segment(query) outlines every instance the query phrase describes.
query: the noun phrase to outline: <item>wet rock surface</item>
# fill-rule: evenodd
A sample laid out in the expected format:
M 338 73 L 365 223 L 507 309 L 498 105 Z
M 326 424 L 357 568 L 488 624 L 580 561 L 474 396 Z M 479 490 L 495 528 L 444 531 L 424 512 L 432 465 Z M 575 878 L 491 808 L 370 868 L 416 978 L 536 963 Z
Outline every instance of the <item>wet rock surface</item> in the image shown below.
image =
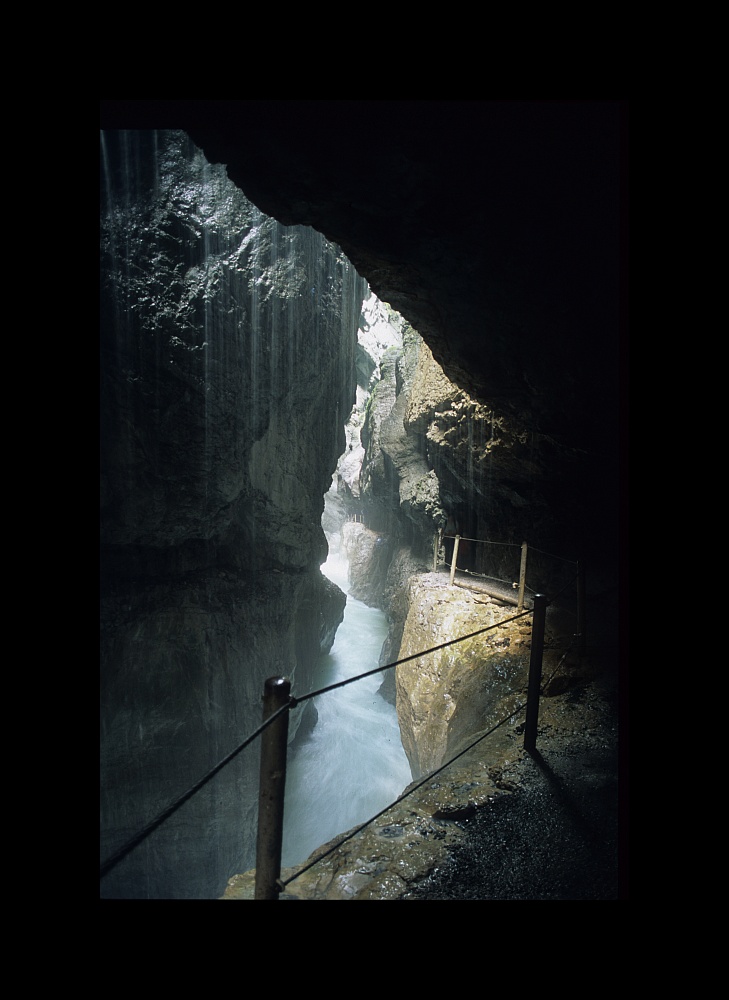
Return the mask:
M 468 144 L 433 143 L 431 114 L 407 134 L 397 113 L 385 141 L 361 157 L 361 123 L 347 108 L 344 133 L 316 114 L 306 125 L 298 101 L 290 109 L 302 128 L 281 128 L 264 108 L 267 135 L 256 142 L 237 112 L 230 131 L 202 131 L 209 162 L 193 159 L 205 184 L 193 184 L 181 159 L 168 148 L 169 197 L 149 211 L 142 201 L 104 243 L 104 298 L 102 346 L 103 511 L 105 576 L 110 589 L 105 682 L 118 698 L 119 711 L 104 716 L 106 753 L 114 772 L 105 783 L 117 802 L 133 801 L 121 762 L 131 755 L 141 784 L 154 774 L 161 802 L 144 790 L 140 815 L 112 817 L 107 826 L 122 838 L 168 801 L 170 769 L 151 762 L 148 747 L 199 774 L 230 748 L 226 730 L 258 715 L 258 692 L 252 699 L 230 678 L 264 676 L 310 659 L 323 637 L 316 607 L 325 596 L 302 585 L 323 559 L 320 500 L 342 442 L 327 429 L 346 414 L 354 389 L 354 319 L 349 356 L 340 355 L 335 291 L 359 280 L 337 251 L 334 261 L 306 237 L 300 266 L 284 267 L 289 236 L 267 221 L 237 231 L 249 212 L 210 162 L 226 163 L 228 176 L 284 225 L 309 224 L 336 239 L 363 276 L 422 333 L 450 379 L 490 407 L 490 420 L 458 396 L 439 412 L 431 437 L 442 489 L 395 433 L 406 413 L 402 400 L 380 437 L 388 450 L 381 477 L 383 497 L 403 504 L 395 539 L 430 554 L 428 529 L 443 507 L 464 521 L 463 535 L 521 540 L 556 553 L 602 554 L 616 547 L 617 292 L 614 110 L 548 112 L 526 107 L 525 156 L 506 142 L 515 123 L 505 109 L 477 110 L 493 126 L 452 130 L 452 108 L 440 107 L 446 135 L 489 137 L 481 156 L 468 155 Z M 366 833 L 324 865 L 310 896 L 305 876 L 287 885 L 287 898 L 399 898 L 435 871 L 466 832 L 460 825 L 494 796 L 513 793 L 521 737 L 511 730 L 504 745 L 410 800 L 382 822 L 407 831 L 397 839 Z M 189 828 L 190 852 L 160 850 L 139 876 L 145 897 L 188 891 L 191 871 L 203 892 L 214 881 L 195 855 L 200 838 Z M 255 551 L 271 580 L 265 586 L 297 609 L 287 626 L 275 614 L 263 636 L 236 597 L 241 586 L 268 612 L 250 556 Z M 177 601 L 175 588 L 157 618 L 142 609 L 144 651 L 134 617 L 137 587 L 193 579 L 194 594 Z M 203 806 L 215 839 L 228 823 L 233 854 L 238 855 L 241 820 L 216 800 Z M 502 501 L 484 533 L 466 517 L 474 499 L 493 497 L 503 476 Z M 176 700 L 186 693 L 188 711 L 167 716 L 167 690 L 155 679 L 173 676 Z M 148 707 L 136 708 L 138 676 L 155 691 Z M 190 715 L 201 736 L 167 734 Z M 109 336 L 123 310 L 136 319 L 120 336 Z M 548 121 L 569 141 L 545 148 Z M 590 189 L 575 188 L 576 147 Z M 428 407 L 407 411 L 420 434 Z M 396 859 L 381 856 L 382 843 L 403 845 Z M 227 579 L 233 586 L 219 601 L 231 616 L 217 613 L 218 593 Z M 213 187 L 225 193 L 219 210 L 207 202 Z M 401 389 L 408 370 L 397 362 L 391 372 Z M 435 229 L 422 236 L 423 204 Z M 141 125 L 157 143 L 158 120 Z M 573 676 L 558 694 L 565 701 L 577 681 Z M 239 658 L 240 636 L 255 638 Z M 177 605 L 192 613 L 181 629 Z M 533 194 L 525 200 L 524 168 Z M 272 335 L 259 337 L 268 316 Z M 177 655 L 178 635 L 190 643 Z
M 606 617 L 596 622 L 595 644 L 579 669 L 555 675 L 542 690 L 560 692 L 541 697 L 537 746 L 532 754 L 522 750 L 503 768 L 490 770 L 496 784 L 509 794 L 501 795 L 457 823 L 463 837 L 449 852 L 448 860 L 408 888 L 401 898 L 413 900 L 615 900 L 627 897 L 627 846 L 625 798 L 626 731 L 621 734 L 620 715 L 625 706 L 618 682 L 622 674 L 616 633 L 611 630 L 609 608 L 603 606 Z M 523 720 L 512 732 L 519 740 L 523 731 Z
M 260 214 L 219 168 L 212 167 L 182 132 L 124 132 L 102 137 L 100 397 L 101 727 L 101 858 L 103 863 L 261 723 L 261 694 L 266 677 L 285 675 L 307 688 L 320 652 L 330 647 L 344 608 L 344 596 L 326 583 L 319 569 L 327 550 L 321 523 L 322 499 L 344 445 L 343 419 L 354 403 L 356 332 L 366 285 L 338 249 L 310 231 L 288 230 Z M 230 873 L 255 859 L 257 759 L 240 757 L 213 788 L 212 783 L 102 879 L 101 898 L 208 898 L 221 892 Z M 292 713 L 292 735 L 301 717 Z
M 560 693 L 541 697 L 536 752 L 529 754 L 523 748 L 524 714 L 488 733 L 476 734 L 454 762 L 415 785 L 393 807 L 343 843 L 340 837 L 314 852 L 305 867 L 282 872 L 283 890 L 279 899 L 476 900 L 614 900 L 626 898 L 623 772 L 625 745 L 621 747 L 618 648 L 603 634 L 600 646 L 588 650 L 586 661 L 564 670 Z M 247 872 L 230 879 L 224 899 L 254 899 L 255 872 Z
M 621 898 L 617 747 L 610 733 L 568 737 L 541 732 L 539 751 L 524 755 L 519 766 L 518 785 L 512 775 L 513 791 L 462 820 L 463 842 L 455 846 L 447 862 L 406 892 L 403 899 L 422 900 L 605 900 Z

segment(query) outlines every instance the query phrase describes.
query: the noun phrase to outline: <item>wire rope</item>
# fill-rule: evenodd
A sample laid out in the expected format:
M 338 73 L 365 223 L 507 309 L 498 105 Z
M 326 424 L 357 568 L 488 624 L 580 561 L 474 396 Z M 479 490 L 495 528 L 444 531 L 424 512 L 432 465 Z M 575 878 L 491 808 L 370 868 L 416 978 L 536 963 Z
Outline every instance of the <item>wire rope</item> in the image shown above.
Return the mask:
M 528 610 L 467 634 L 418 652 L 344 680 L 297 697 L 291 696 L 286 703 L 270 716 L 248 737 L 185 792 L 176 799 L 154 819 L 104 861 L 100 866 L 100 878 L 102 878 L 176 812 L 251 743 L 284 712 L 309 699 L 343 687 L 365 678 L 457 644 L 503 626 L 530 614 L 532 610 Z M 393 803 L 367 823 L 372 822 L 395 804 Z M 497 724 L 494 729 L 511 717 L 507 716 L 505 720 Z M 421 786 L 417 785 L 408 794 Z M 509 543 L 492 543 L 497 544 L 513 544 Z M 432 774 L 437 774 L 442 768 Z
M 332 846 L 294 874 L 285 880 L 278 879 L 279 886 L 283 888 L 327 857 L 395 806 L 402 802 L 434 777 L 439 774 L 489 736 L 525 707 L 523 703 L 505 717 L 448 761 L 408 788 L 400 797 L 362 824 L 349 832 Z

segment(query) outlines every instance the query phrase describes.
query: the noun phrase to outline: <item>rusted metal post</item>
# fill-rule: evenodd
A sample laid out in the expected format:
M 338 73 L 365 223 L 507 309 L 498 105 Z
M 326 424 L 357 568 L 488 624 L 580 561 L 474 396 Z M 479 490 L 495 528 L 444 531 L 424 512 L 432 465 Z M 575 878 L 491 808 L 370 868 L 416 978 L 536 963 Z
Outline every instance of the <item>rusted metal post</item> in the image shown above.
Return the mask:
M 521 548 L 521 558 L 519 584 L 517 611 L 519 612 L 523 611 L 524 601 L 527 558 L 527 542 L 523 541 Z
M 261 738 L 261 751 L 257 851 L 254 899 L 277 899 L 280 889 L 281 858 L 289 712 L 285 711 L 265 729 Z M 290 692 L 290 681 L 282 677 L 273 677 L 266 680 L 264 690 L 263 722 L 288 703 Z
M 525 750 L 530 751 L 535 750 L 538 716 L 545 629 L 547 598 L 543 595 L 535 595 L 534 601 L 530 664 L 529 673 L 524 741 L 523 745 Z
M 459 545 L 460 539 L 460 535 L 455 535 L 450 574 L 449 585 L 453 585 L 456 569 Z
M 578 577 L 577 581 L 578 593 L 578 623 L 579 639 L 578 650 L 580 656 L 584 656 L 586 652 L 586 598 L 585 575 L 584 563 L 578 560 Z

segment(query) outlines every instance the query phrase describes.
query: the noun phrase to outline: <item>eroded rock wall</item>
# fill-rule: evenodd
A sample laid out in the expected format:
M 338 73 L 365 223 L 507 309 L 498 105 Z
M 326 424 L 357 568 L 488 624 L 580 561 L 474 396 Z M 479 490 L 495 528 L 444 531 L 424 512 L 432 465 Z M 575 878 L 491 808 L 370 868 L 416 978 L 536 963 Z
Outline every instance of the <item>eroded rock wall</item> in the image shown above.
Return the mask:
M 101 855 L 103 861 L 242 742 L 260 723 L 263 682 L 271 675 L 287 675 L 299 691 L 306 689 L 319 651 L 330 647 L 345 597 L 320 575 L 327 545 L 321 526 L 324 497 L 344 444 L 343 424 L 354 402 L 356 332 L 366 285 L 336 247 L 306 228 L 286 228 L 262 215 L 180 132 L 108 133 L 102 139 L 101 476 Z M 258 753 L 247 749 L 102 880 L 101 895 L 108 898 L 215 898 L 231 874 L 254 863 Z M 292 713 L 292 736 L 300 717 Z
M 496 584 L 497 592 L 515 595 L 525 550 L 528 554 L 526 579 L 528 592 L 554 593 L 567 587 L 565 599 L 574 603 L 576 563 L 533 548 L 535 542 L 548 545 L 552 539 L 548 505 L 542 492 L 554 454 L 554 445 L 516 419 L 475 400 L 448 379 L 421 338 L 402 319 L 403 343 L 383 356 L 379 382 L 373 387 L 362 432 L 365 451 L 359 484 L 365 524 L 346 525 L 345 535 L 354 595 L 388 613 L 389 632 L 380 663 L 389 663 L 471 632 L 481 624 L 489 596 L 469 597 L 468 591 L 447 585 L 454 554 L 455 535 L 460 535 L 457 562 L 459 582 L 486 578 Z M 474 706 L 481 721 L 491 718 L 491 706 L 502 703 L 511 682 L 521 683 L 522 662 L 487 642 L 454 647 L 448 652 L 397 668 L 397 705 L 403 739 L 413 770 L 421 774 L 438 765 L 464 731 L 472 731 Z M 475 690 L 471 678 L 478 675 L 482 689 Z M 519 636 L 510 636 L 506 645 L 521 642 Z M 491 603 L 488 612 L 492 620 L 496 605 Z M 394 692 L 394 673 L 387 683 Z

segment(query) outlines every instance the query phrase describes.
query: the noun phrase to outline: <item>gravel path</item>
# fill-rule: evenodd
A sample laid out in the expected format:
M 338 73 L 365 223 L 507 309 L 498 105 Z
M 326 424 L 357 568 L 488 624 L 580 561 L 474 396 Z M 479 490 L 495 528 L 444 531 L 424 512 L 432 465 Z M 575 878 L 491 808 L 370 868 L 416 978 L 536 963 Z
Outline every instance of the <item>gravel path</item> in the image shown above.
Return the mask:
M 467 835 L 462 846 L 455 847 L 452 859 L 404 898 L 412 899 L 505 900 L 607 900 L 620 898 L 617 768 L 611 751 L 572 746 L 559 750 L 546 750 L 525 765 L 524 787 L 495 801 L 490 809 L 483 809 L 461 825 Z
M 554 698 L 554 714 L 550 714 L 550 699 L 543 699 L 537 752 L 524 755 L 510 776 L 515 789 L 459 824 L 466 837 L 454 848 L 449 860 L 403 898 L 417 900 L 505 900 L 609 900 L 627 898 L 625 862 L 622 840 L 621 754 L 619 741 L 617 689 L 592 684 L 575 691 L 571 702 Z

